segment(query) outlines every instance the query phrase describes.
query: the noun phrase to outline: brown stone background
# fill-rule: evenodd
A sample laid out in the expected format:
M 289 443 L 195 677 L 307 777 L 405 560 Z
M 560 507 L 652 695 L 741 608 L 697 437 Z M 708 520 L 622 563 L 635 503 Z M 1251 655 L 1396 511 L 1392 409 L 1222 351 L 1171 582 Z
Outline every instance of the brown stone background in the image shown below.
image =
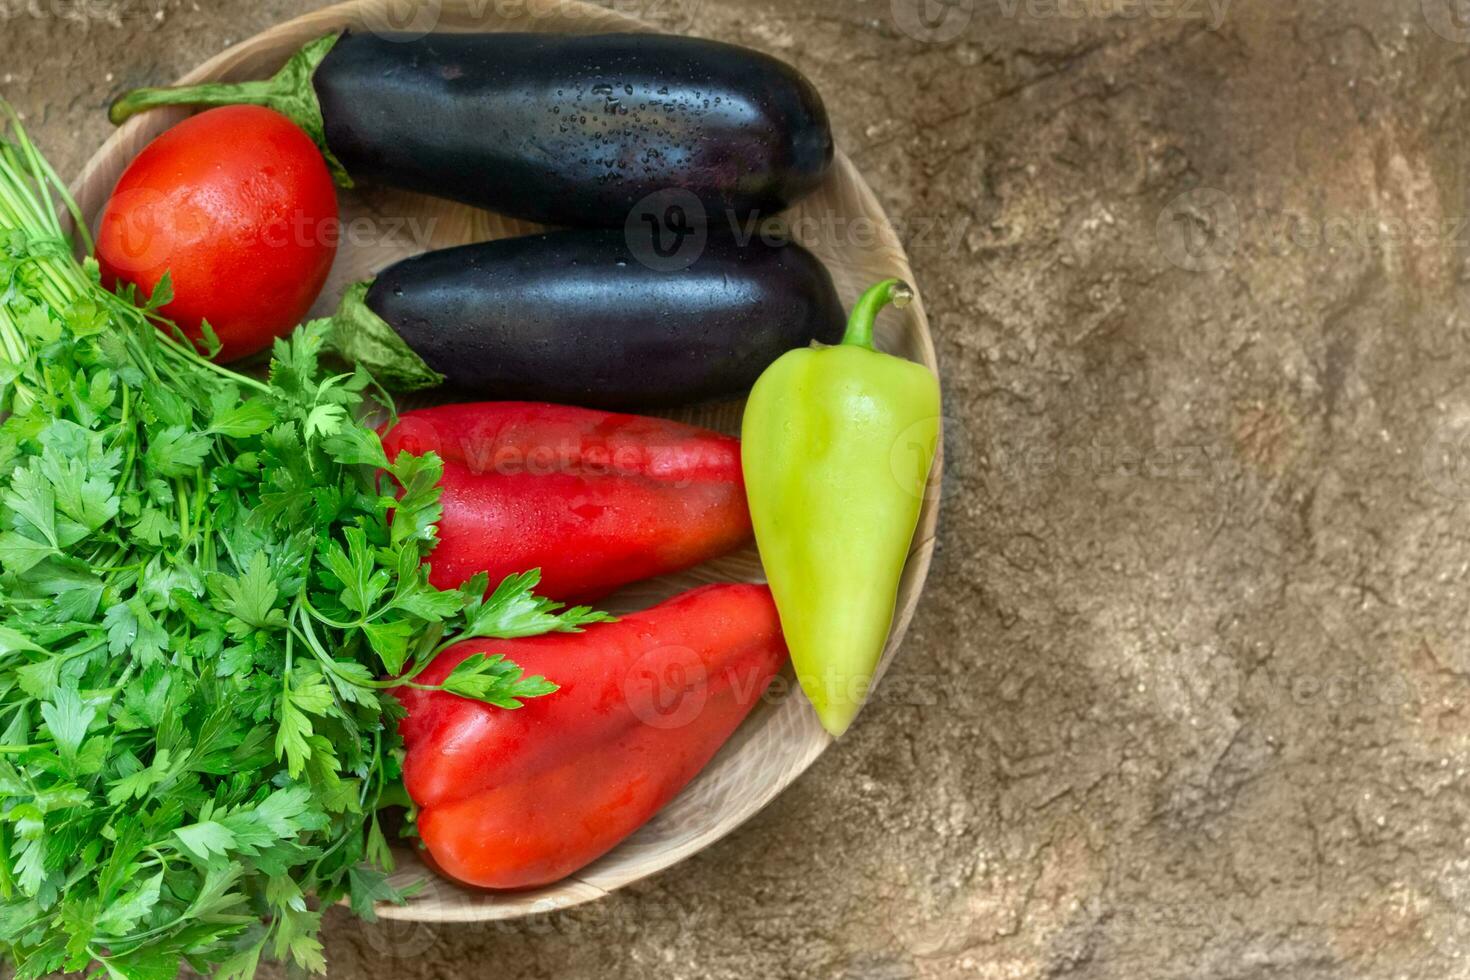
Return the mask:
M 1465 173 L 1470 162 L 1470 21 L 1439 0 L 1010 0 L 619 0 L 618 6 L 669 26 L 756 46 L 798 64 L 825 92 L 839 137 L 904 231 L 935 324 L 946 387 L 950 455 L 940 554 L 903 655 L 853 733 L 754 822 L 686 864 L 589 908 L 500 927 L 366 926 L 334 914 L 327 931 L 335 977 L 760 978 L 1400 978 L 1470 978 L 1467 758 L 1470 370 Z M 73 173 L 109 131 L 102 106 L 123 87 L 161 82 L 306 5 L 286 0 L 0 0 L 0 91 L 18 105 L 62 172 Z

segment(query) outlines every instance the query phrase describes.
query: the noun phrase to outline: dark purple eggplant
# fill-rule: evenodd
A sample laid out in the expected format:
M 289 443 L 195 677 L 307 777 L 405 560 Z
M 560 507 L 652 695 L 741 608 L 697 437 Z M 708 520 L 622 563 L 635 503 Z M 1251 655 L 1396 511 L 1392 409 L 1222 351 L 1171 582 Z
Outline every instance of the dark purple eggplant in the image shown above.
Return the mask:
M 569 35 L 532 33 L 432 34 L 418 38 L 350 32 L 319 39 L 301 50 L 273 80 L 132 91 L 115 101 L 110 114 L 115 124 L 157 105 L 263 104 L 283 112 L 317 140 L 340 182 L 362 180 L 422 192 L 544 223 L 573 226 L 619 226 L 638 219 L 633 209 L 650 195 L 678 188 L 692 195 L 710 223 L 778 211 L 817 187 L 831 163 L 834 145 L 821 97 L 803 76 L 785 63 L 753 50 L 696 38 L 650 34 Z
M 387 385 L 405 391 L 440 385 L 472 398 L 548 401 L 611 409 L 650 409 L 742 394 L 780 354 L 816 340 L 834 344 L 844 332 L 844 312 L 827 269 L 800 245 L 711 232 L 698 255 L 683 268 L 657 268 L 640 259 L 622 231 L 593 229 L 562 231 L 462 246 L 412 257 L 384 270 L 374 282 L 349 289 L 335 318 L 335 345 L 344 356 L 365 366 Z

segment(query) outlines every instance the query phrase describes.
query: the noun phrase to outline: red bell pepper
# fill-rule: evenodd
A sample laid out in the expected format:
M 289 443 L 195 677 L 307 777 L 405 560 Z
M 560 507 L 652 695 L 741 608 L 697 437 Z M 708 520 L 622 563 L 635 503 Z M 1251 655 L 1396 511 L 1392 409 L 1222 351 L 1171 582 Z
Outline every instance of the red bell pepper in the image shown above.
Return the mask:
M 560 880 L 598 858 L 650 819 L 704 767 L 758 700 L 788 657 L 773 600 L 764 585 L 713 585 L 687 592 L 655 607 L 575 634 L 552 634 L 510 641 L 470 640 L 445 650 L 417 679 L 424 684 L 440 683 L 464 658 L 476 653 L 503 653 L 530 674 L 543 674 L 561 689 L 510 711 L 444 693 L 398 688 L 407 715 L 399 725 L 405 744 L 404 783 L 419 809 L 418 831 L 438 867 L 453 878 L 478 886 L 502 889 L 533 887 Z
M 542 575 L 538 592 L 555 599 L 593 600 L 624 584 L 686 568 L 734 549 L 751 537 L 751 524 L 745 497 L 738 439 L 662 419 L 539 403 L 491 402 L 442 406 L 405 413 L 383 440 L 390 459 L 400 451 L 435 452 L 444 460 L 439 544 L 430 556 L 432 584 L 453 589 L 483 570 L 493 583 L 512 573 L 540 567 Z

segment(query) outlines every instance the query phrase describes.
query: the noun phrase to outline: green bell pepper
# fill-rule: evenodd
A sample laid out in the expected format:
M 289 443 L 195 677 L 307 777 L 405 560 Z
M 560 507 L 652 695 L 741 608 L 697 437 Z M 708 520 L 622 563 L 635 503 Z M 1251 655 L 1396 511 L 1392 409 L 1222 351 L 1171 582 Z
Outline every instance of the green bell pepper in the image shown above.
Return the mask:
M 840 345 L 793 350 L 774 362 L 757 381 L 746 404 L 742 436 L 742 464 L 757 543 L 800 683 L 826 729 L 835 736 L 844 733 L 863 703 L 889 634 L 900 577 L 917 523 L 940 424 L 940 393 L 937 378 L 924 366 L 874 350 L 873 329 L 877 313 L 890 302 L 901 307 L 913 298 L 909 287 L 891 278 L 872 287 L 857 302 Z

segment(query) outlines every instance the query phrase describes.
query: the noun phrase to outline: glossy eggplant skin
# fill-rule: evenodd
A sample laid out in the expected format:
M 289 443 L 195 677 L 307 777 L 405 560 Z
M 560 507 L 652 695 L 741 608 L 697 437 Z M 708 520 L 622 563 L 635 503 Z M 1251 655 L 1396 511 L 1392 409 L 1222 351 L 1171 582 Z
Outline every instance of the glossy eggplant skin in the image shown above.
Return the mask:
M 744 394 L 767 366 L 786 351 L 816 341 L 835 344 L 844 332 L 845 316 L 828 270 L 802 246 L 711 234 L 698 258 L 681 271 L 658 271 L 636 260 L 621 230 L 590 229 L 554 232 L 469 245 L 412 257 L 382 272 L 367 292 L 366 303 L 457 393 L 481 399 L 535 400 L 621 410 L 658 408 Z
M 834 148 L 825 107 L 812 84 L 787 64 L 756 51 L 703 39 L 651 34 L 430 34 L 417 39 L 349 32 L 341 37 L 315 72 L 313 82 L 323 113 L 327 145 L 353 177 L 451 199 L 548 225 L 623 226 L 635 205 L 652 193 L 680 187 L 697 197 L 711 225 L 733 215 L 773 214 L 817 187 L 831 163 Z

